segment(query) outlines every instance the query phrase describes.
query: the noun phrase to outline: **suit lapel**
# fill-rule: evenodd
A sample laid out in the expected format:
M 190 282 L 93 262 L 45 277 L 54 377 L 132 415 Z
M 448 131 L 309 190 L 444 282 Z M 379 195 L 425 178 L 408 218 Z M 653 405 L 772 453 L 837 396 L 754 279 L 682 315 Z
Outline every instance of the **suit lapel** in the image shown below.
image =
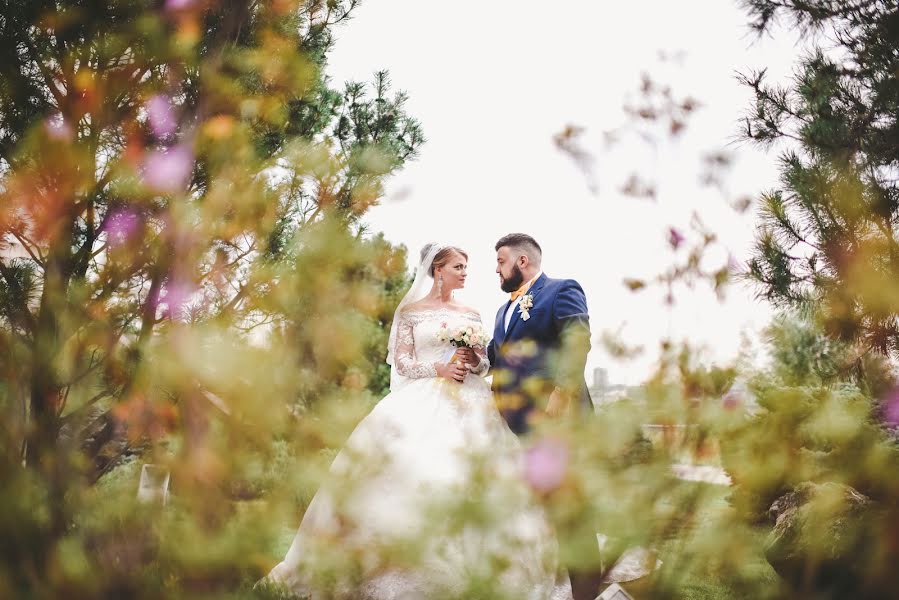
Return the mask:
M 496 345 L 501 344 L 505 337 L 505 315 L 510 303 L 508 301 L 499 311 L 495 322 L 494 339 Z
M 509 338 L 513 330 L 521 319 L 520 307 L 516 307 L 513 312 L 508 328 L 505 332 L 504 338 Z M 534 283 L 528 291 L 527 294 L 529 294 L 536 299 L 536 296 L 545 285 L 546 276 L 544 272 Z

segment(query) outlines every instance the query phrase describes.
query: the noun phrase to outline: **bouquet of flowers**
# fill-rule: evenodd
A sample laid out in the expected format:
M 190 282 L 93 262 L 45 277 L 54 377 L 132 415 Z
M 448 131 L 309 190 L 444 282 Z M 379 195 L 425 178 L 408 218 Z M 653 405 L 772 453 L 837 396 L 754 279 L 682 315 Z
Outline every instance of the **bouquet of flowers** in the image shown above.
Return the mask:
M 437 334 L 438 341 L 444 342 L 448 342 L 455 347 L 480 348 L 484 347 L 489 341 L 489 337 L 482 327 L 478 324 L 466 325 L 450 329 L 446 323 L 443 323 Z
M 447 323 L 443 322 L 437 333 L 437 339 L 441 342 L 448 342 L 454 347 L 483 348 L 489 342 L 490 338 L 480 324 L 473 324 L 461 326 L 450 329 Z M 451 362 L 455 362 L 454 351 L 450 349 L 446 354 L 445 361 Z

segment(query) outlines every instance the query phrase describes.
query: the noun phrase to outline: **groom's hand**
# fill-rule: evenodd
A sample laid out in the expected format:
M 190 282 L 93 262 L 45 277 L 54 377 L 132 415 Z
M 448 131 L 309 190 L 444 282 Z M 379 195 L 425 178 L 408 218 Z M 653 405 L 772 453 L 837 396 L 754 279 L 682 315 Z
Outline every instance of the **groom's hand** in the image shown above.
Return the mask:
M 546 408 L 547 415 L 555 418 L 570 414 L 572 403 L 572 394 L 559 388 L 555 388 L 550 395 Z

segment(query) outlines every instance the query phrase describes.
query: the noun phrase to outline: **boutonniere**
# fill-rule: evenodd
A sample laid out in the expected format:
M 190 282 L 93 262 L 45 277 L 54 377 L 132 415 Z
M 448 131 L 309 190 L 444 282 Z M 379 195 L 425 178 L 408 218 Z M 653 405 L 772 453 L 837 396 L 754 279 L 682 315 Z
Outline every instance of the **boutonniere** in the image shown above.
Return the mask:
M 526 294 L 521 297 L 519 305 L 519 312 L 521 316 L 522 320 L 527 321 L 530 317 L 529 313 L 529 309 L 533 306 L 533 298 L 532 294 Z

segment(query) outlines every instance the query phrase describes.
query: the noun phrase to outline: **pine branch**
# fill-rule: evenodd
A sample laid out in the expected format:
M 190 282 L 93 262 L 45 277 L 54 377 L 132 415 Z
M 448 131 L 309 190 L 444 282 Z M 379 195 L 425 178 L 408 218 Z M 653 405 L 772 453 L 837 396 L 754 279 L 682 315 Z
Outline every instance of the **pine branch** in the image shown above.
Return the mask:
M 76 410 L 61 418 L 61 424 L 64 425 L 76 421 L 82 417 L 82 415 L 101 400 L 107 397 L 111 397 L 113 395 L 111 391 L 107 389 L 104 389 L 93 396 L 85 402 L 85 404 L 81 406 Z
M 41 252 L 39 247 L 34 242 L 27 238 L 21 230 L 15 229 L 10 229 L 9 232 L 19 242 L 29 255 L 32 260 L 41 268 L 43 269 L 45 265 L 45 258 Z
M 56 102 L 56 110 L 62 110 L 65 105 L 66 94 L 65 96 L 57 88 L 57 81 L 55 76 L 47 68 L 40 56 L 40 54 L 32 42 L 27 33 L 21 37 L 21 41 L 28 53 L 26 57 L 40 72 L 44 80 L 44 87 L 51 95 Z
M 20 304 L 16 307 L 17 311 L 17 315 L 21 315 L 24 321 L 24 325 L 29 334 L 34 337 L 37 327 L 37 322 L 35 317 L 27 303 L 27 295 L 16 277 L 13 269 L 6 265 L 4 260 L 0 258 L 0 274 L 6 282 L 8 287 L 16 292 L 13 296 L 20 299 Z

